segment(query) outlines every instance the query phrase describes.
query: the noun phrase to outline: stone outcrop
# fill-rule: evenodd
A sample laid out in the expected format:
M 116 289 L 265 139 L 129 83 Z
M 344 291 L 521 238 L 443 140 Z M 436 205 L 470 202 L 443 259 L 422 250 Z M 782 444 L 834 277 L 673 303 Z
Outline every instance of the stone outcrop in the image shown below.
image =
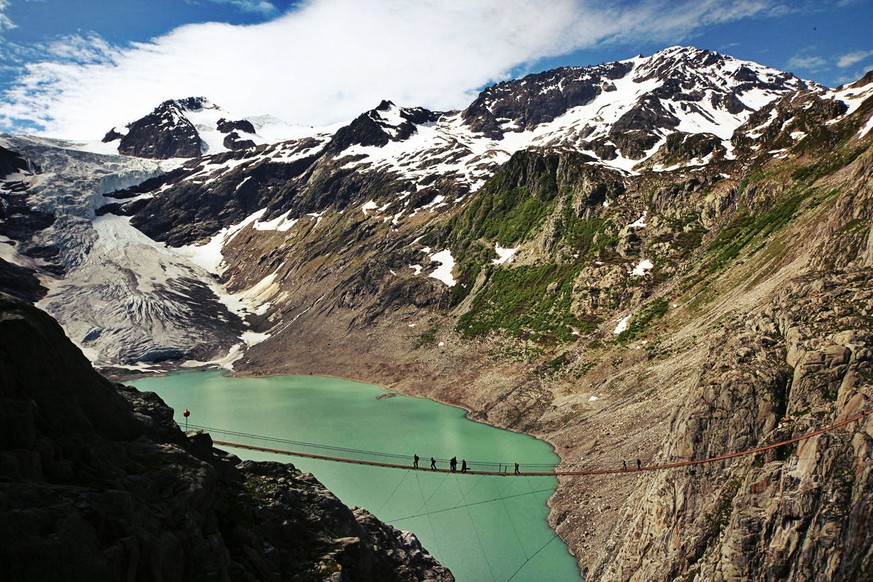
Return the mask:
M 678 579 L 723 580 L 860 580 L 873 566 L 873 506 L 869 503 L 873 482 L 873 419 L 869 416 L 845 427 L 789 446 L 730 461 L 642 477 L 619 519 L 590 576 L 595 579 L 626 580 Z M 864 284 L 872 273 L 795 280 L 759 317 L 729 324 L 710 348 L 686 406 L 678 409 L 670 424 L 668 441 L 652 463 L 704 458 L 794 438 L 873 407 L 870 379 L 873 374 L 873 335 L 868 328 L 838 325 L 841 306 L 863 311 L 873 304 L 873 290 Z M 813 322 L 805 314 L 817 314 Z
M 203 143 L 197 130 L 185 115 L 185 111 L 198 111 L 206 107 L 213 107 L 204 98 L 189 98 L 181 100 L 168 100 L 158 106 L 149 114 L 129 124 L 123 134 L 114 128 L 103 137 L 104 142 L 118 141 L 118 151 L 122 154 L 153 159 L 186 158 L 199 157 L 204 151 Z
M 245 462 L 214 448 L 207 433 L 182 433 L 172 420 L 173 412 L 156 395 L 113 384 L 98 375 L 47 314 L 0 295 L 0 539 L 0 578 L 12 582 L 38 580 L 398 580 L 453 580 L 451 574 L 434 560 L 412 536 L 381 523 L 366 511 L 347 508 L 311 476 L 281 463 Z

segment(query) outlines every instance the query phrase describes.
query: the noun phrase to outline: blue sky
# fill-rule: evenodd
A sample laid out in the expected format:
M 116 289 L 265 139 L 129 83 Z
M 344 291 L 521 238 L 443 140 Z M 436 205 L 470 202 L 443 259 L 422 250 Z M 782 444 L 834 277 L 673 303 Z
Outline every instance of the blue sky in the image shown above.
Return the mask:
M 873 67 L 873 2 L 866 0 L 850 2 L 810 2 L 772 3 L 776 6 L 791 7 L 784 10 L 776 8 L 772 13 L 711 26 L 704 26 L 668 44 L 688 44 L 792 72 L 798 76 L 832 87 L 856 80 Z M 654 42 L 644 38 L 638 41 L 599 47 L 593 50 L 580 50 L 560 57 L 539 62 L 537 66 L 583 65 L 626 58 L 631 54 L 650 54 L 664 47 L 663 42 Z
M 0 131 L 34 131 L 60 137 L 92 138 L 142 115 L 165 99 L 204 94 L 238 116 L 271 113 L 293 123 L 321 125 L 348 119 L 387 98 L 404 105 L 446 109 L 464 107 L 484 85 L 507 78 L 562 65 L 584 65 L 648 54 L 675 44 L 695 45 L 785 70 L 832 87 L 858 78 L 873 66 L 873 0 L 794 1 L 753 0 L 315 0 L 0 0 Z

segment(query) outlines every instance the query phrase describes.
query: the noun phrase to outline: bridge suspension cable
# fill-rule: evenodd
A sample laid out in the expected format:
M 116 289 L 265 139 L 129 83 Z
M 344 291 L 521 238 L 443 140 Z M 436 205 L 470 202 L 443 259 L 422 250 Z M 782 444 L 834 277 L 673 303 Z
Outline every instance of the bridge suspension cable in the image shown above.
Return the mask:
M 664 470 L 717 462 L 754 454 L 803 441 L 840 428 L 859 420 L 873 412 L 873 408 L 857 413 L 826 427 L 789 439 L 740 451 L 697 459 L 643 466 L 639 468 L 587 468 L 575 470 L 539 463 L 523 463 L 524 470 L 517 473 L 510 472 L 513 463 L 473 461 L 468 463 L 470 470 L 464 473 L 444 468 L 413 467 L 410 455 L 373 451 L 277 438 L 198 425 L 189 425 L 193 428 L 220 435 L 226 435 L 237 440 L 212 440 L 216 445 L 248 450 L 320 460 L 386 468 L 471 475 L 510 475 L 524 477 L 581 476 L 635 474 L 645 471 Z M 242 439 L 249 439 L 319 452 L 260 446 L 237 442 Z M 448 460 L 441 457 L 438 462 L 447 464 Z M 562 465 L 569 468 L 575 465 Z

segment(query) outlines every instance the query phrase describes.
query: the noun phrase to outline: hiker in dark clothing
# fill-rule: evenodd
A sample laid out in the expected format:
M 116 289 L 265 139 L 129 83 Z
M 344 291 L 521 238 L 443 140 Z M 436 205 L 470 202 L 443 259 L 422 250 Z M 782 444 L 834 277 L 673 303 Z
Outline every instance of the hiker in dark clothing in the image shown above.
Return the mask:
M 419 456 L 416 454 L 414 454 L 414 458 L 413 467 L 417 469 L 418 467 L 419 469 Z
M 642 465 L 640 459 L 637 459 L 636 461 L 638 471 L 639 470 L 641 470 Z
M 467 472 L 468 468 L 468 466 L 465 459 L 462 459 L 462 465 L 461 472 L 463 473 Z
M 514 472 L 516 475 L 520 474 L 519 465 L 520 464 L 516 463 L 514 465 Z
M 622 461 L 623 465 L 623 470 L 627 471 L 626 470 L 628 469 L 627 464 L 625 460 Z
M 430 462 L 430 466 L 431 470 L 437 470 L 435 458 L 431 457 Z
M 457 466 L 457 461 L 456 457 L 452 457 L 450 460 L 450 468 L 451 472 L 456 472 Z

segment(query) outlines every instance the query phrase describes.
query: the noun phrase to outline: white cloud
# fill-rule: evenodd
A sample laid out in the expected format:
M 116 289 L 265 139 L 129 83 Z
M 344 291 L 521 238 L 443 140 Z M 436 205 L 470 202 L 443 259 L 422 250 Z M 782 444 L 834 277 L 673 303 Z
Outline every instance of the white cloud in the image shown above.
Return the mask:
M 46 135 L 84 139 L 101 137 L 109 128 L 139 118 L 164 100 L 202 94 L 237 116 L 271 113 L 292 123 L 324 124 L 347 120 L 387 98 L 401 104 L 443 110 L 466 106 L 484 84 L 505 78 L 513 68 L 577 49 L 628 41 L 680 42 L 702 26 L 768 14 L 780 6 L 772 0 L 647 0 L 618 4 L 587 0 L 551 0 L 546 10 L 538 0 L 483 0 L 461 3 L 450 0 L 309 0 L 297 8 L 267 23 L 245 26 L 212 23 L 183 26 L 158 39 L 124 48 L 113 47 L 98 37 L 68 38 L 53 47 L 50 58 L 29 64 L 0 102 L 0 129 L 36 123 L 44 126 Z M 255 6 L 256 0 L 234 0 Z
M 820 71 L 828 66 L 828 61 L 821 56 L 807 53 L 802 53 L 792 56 L 787 62 L 785 67 L 789 70 L 802 70 L 811 72 Z
M 11 29 L 16 28 L 16 26 L 5 14 L 6 11 L 9 5 L 9 0 L 0 0 L 0 32 Z
M 873 50 L 869 50 L 867 51 L 857 51 L 840 56 L 837 62 L 838 67 L 845 68 L 852 66 L 861 61 L 869 57 L 873 56 Z
M 121 52 L 118 48 L 111 45 L 97 34 L 92 33 L 87 35 L 74 35 L 62 37 L 45 46 L 44 51 L 56 59 L 71 63 L 86 64 L 98 64 L 111 65 Z
M 271 2 L 264 0 L 205 0 L 217 4 L 229 4 L 245 12 L 258 13 L 268 15 L 274 13 L 277 9 Z

